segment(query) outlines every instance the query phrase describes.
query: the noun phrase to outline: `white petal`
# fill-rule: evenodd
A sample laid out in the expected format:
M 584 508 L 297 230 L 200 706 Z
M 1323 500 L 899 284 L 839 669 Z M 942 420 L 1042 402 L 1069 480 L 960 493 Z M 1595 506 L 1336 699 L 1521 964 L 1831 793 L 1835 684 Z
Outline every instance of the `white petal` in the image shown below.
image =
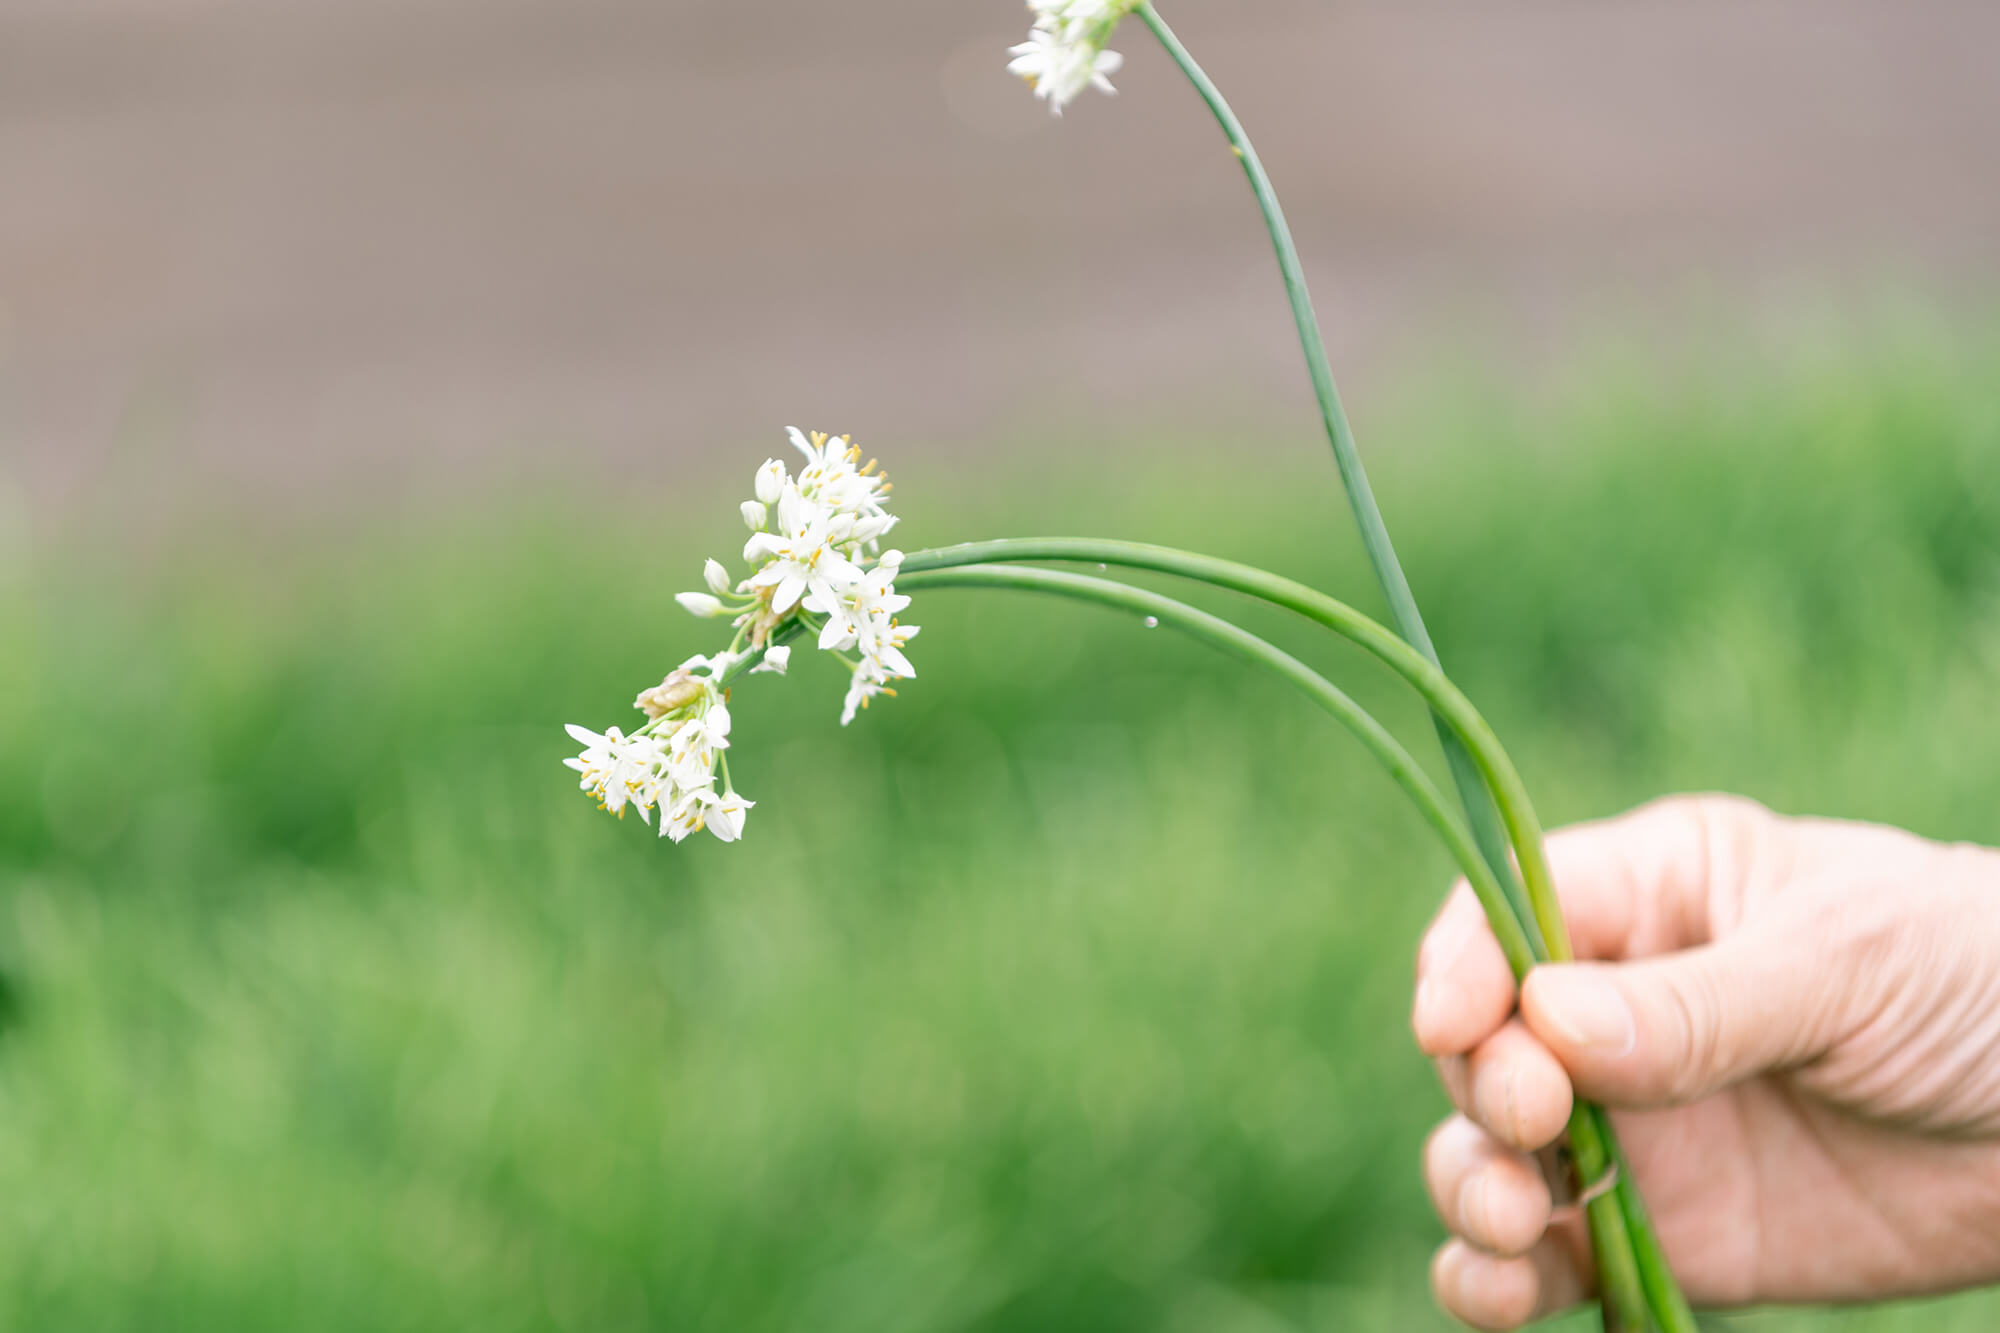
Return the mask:
M 860 581 L 864 576 L 864 571 L 851 561 L 830 550 L 821 556 L 815 569 L 819 577 L 835 588 L 844 588 Z
M 816 523 L 823 520 L 825 515 L 824 507 L 803 496 L 795 486 L 787 484 L 777 502 L 778 523 L 782 532 L 795 538 L 807 533 Z
M 807 581 L 793 567 L 783 569 L 773 597 L 772 610 L 782 615 L 793 607 L 807 589 Z

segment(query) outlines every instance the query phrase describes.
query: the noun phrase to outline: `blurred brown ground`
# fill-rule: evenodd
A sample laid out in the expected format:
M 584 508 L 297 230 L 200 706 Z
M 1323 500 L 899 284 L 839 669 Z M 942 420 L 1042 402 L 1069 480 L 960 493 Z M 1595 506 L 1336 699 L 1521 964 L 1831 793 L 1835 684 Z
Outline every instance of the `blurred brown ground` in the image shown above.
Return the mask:
M 148 486 L 308 501 L 401 488 L 664 477 L 699 450 L 766 438 L 787 421 L 860 431 L 887 456 L 1031 432 L 1036 422 L 1279 422 L 1310 430 L 1279 290 L 1241 179 L 1192 95 L 1136 28 L 1117 100 L 1087 99 L 1057 124 L 1000 67 L 1023 19 L 1010 0 L 749 3 L 744 0 L 0 0 L 0 477 L 48 512 L 136 470 Z M 1884 287 L 1980 304 L 2000 269 L 2000 6 L 1989 0 L 1173 0 L 1166 11 L 1238 105 L 1286 195 L 1342 371 L 1366 377 L 1476 337 L 1505 352 L 1553 350 L 1607 311 L 1645 320 L 1677 307 L 1784 311 Z

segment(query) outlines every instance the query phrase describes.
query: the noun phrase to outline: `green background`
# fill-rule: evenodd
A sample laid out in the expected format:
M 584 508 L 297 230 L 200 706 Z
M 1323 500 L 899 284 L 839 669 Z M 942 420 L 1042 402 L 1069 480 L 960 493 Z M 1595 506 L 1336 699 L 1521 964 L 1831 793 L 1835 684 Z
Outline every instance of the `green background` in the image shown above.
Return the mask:
M 1301 699 L 1135 622 L 999 594 L 930 593 L 914 609 L 920 679 L 842 731 L 838 669 L 813 659 L 738 688 L 733 772 L 757 805 L 744 844 L 672 847 L 597 813 L 563 769 L 563 722 L 622 723 L 632 694 L 714 637 L 670 602 L 742 538 L 732 509 L 776 432 L 675 487 L 422 508 L 304 534 L 245 512 L 130 550 L 115 512 L 7 541 L 0 582 L 0 1325 L 24 1329 L 971 1331 L 1435 1328 L 1424 1264 L 1439 1235 L 1418 1183 L 1417 1147 L 1445 1104 L 1405 1030 L 1410 958 L 1450 871 L 1420 823 L 1350 741 Z M 1550 824 L 1605 814 L 1669 790 L 1726 787 L 1792 810 L 1893 820 L 1934 836 L 2000 841 L 2000 420 L 1993 338 L 1934 335 L 1819 356 L 1721 358 L 1700 372 L 1607 362 L 1513 389 L 1461 377 L 1364 414 L 1364 449 L 1447 664 L 1507 740 Z M 1252 560 L 1374 605 L 1327 458 L 1302 429 L 1276 440 L 1002 438 L 976 456 L 868 440 L 896 472 L 905 546 L 1060 531 L 1161 540 Z M 1738 1316 L 1756 1329 L 1986 1329 L 2000 1303 L 1965 1299 L 1863 1314 Z M 1416 744 L 1423 719 L 1371 664 L 1260 614 L 1250 620 L 1333 670 Z

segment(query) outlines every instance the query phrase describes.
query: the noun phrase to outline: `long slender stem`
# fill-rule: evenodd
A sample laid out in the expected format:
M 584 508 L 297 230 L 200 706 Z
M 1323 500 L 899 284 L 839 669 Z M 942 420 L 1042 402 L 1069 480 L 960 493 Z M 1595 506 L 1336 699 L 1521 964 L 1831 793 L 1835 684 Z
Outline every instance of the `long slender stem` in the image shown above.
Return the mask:
M 1057 571 L 989 563 L 960 567 L 933 567 L 925 571 L 912 570 L 907 558 L 897 586 L 924 587 L 999 587 L 1058 595 L 1130 611 L 1199 639 L 1227 653 L 1270 670 L 1293 683 L 1352 732 L 1411 799 L 1467 875 L 1491 920 L 1510 965 L 1523 974 L 1533 962 L 1529 941 L 1514 920 L 1503 893 L 1462 822 L 1452 812 L 1448 799 L 1395 737 L 1354 700 L 1301 661 L 1227 621 L 1151 591 L 1108 580 Z
M 1350 606 L 1308 586 L 1247 565 L 1157 545 L 1104 539 L 1068 538 L 1018 538 L 969 543 L 906 554 L 897 584 L 928 571 L 1006 561 L 1055 561 L 1104 564 L 1167 573 L 1253 596 L 1329 627 L 1371 653 L 1414 687 L 1470 757 L 1507 830 L 1543 937 L 1545 958 L 1560 962 L 1570 957 L 1569 943 L 1542 844 L 1542 830 L 1523 781 L 1490 726 L 1438 666 L 1384 626 Z
M 1150 2 L 1139 4 L 1135 11 L 1198 91 L 1222 129 L 1245 172 L 1269 232 L 1324 425 L 1366 553 L 1401 636 L 1436 666 L 1439 660 L 1373 494 L 1334 381 L 1300 258 L 1273 184 L 1245 130 L 1223 95 Z M 1522 886 L 1509 863 L 1493 804 L 1469 756 L 1440 719 L 1436 722 L 1440 741 L 1480 850 L 1508 892 L 1531 940 L 1537 927 Z

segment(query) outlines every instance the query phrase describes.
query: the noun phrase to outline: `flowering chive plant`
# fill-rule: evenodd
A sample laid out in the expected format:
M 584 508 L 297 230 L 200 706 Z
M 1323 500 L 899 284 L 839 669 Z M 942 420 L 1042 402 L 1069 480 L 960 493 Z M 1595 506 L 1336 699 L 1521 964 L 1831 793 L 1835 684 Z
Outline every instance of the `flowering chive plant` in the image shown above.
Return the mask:
M 1091 86 L 1107 92 L 1123 58 L 1106 46 L 1123 18 L 1142 21 L 1208 105 L 1245 172 L 1270 234 L 1327 436 L 1366 550 L 1391 612 L 1392 630 L 1311 587 L 1247 566 L 1163 547 L 1079 538 L 1004 539 L 909 553 L 879 548 L 897 520 L 886 512 L 890 485 L 844 436 L 790 434 L 804 461 L 794 475 L 777 459 L 761 466 L 741 514 L 752 533 L 742 555 L 750 574 L 736 581 L 718 560 L 705 563 L 704 590 L 679 594 L 681 605 L 700 618 L 730 618 L 736 633 L 722 652 L 691 658 L 634 701 L 648 720 L 633 733 L 568 728 L 584 751 L 566 762 L 603 808 L 621 816 L 628 805 L 676 842 L 705 827 L 726 843 L 740 839 L 752 802 L 735 792 L 729 773 L 729 683 L 741 672 L 785 672 L 793 640 L 809 634 L 851 671 L 841 724 L 915 670 L 903 650 L 918 628 L 900 623 L 910 588 L 1003 588 L 1091 602 L 1180 631 L 1292 682 L 1351 732 L 1402 789 L 1462 870 L 1517 978 L 1537 963 L 1572 957 L 1532 804 L 1517 772 L 1489 726 L 1443 672 L 1374 500 L 1330 373 L 1298 255 L 1270 179 L 1229 104 L 1148 0 L 1029 0 L 1032 28 L 1007 65 L 1058 113 Z M 1602 1108 L 1579 1101 L 1568 1127 L 1570 1182 L 1589 1223 L 1605 1327 L 1618 1333 L 1692 1333 L 1696 1328 Z M 1223 618 L 1126 582 L 1045 567 L 1065 563 L 1163 574 L 1262 600 L 1325 627 L 1363 647 L 1411 686 L 1430 707 L 1456 789 L 1456 808 L 1400 741 L 1321 673 Z
M 725 843 L 738 840 L 753 802 L 734 791 L 725 752 L 729 747 L 728 683 L 738 671 L 785 673 L 790 659 L 790 638 L 802 631 L 816 632 L 818 648 L 837 654 L 852 673 L 840 719 L 844 726 L 878 694 L 895 694 L 890 682 L 916 675 L 903 648 L 920 630 L 897 619 L 911 601 L 893 587 L 902 553 L 878 547 L 897 519 L 885 511 L 891 485 L 872 459 L 863 467 L 850 438 L 788 432 L 805 461 L 794 477 L 779 459 L 768 460 L 756 471 L 753 499 L 742 502 L 741 515 L 752 532 L 742 556 L 753 572 L 734 584 L 720 560 L 704 563 L 705 590 L 680 593 L 675 600 L 698 618 L 731 618 L 736 634 L 716 655 L 692 657 L 633 701 L 649 720 L 629 737 L 614 726 L 600 734 L 572 724 L 566 730 L 585 749 L 566 762 L 601 807 L 620 817 L 630 805 L 646 823 L 659 810 L 659 834 L 678 842 L 704 827 Z

